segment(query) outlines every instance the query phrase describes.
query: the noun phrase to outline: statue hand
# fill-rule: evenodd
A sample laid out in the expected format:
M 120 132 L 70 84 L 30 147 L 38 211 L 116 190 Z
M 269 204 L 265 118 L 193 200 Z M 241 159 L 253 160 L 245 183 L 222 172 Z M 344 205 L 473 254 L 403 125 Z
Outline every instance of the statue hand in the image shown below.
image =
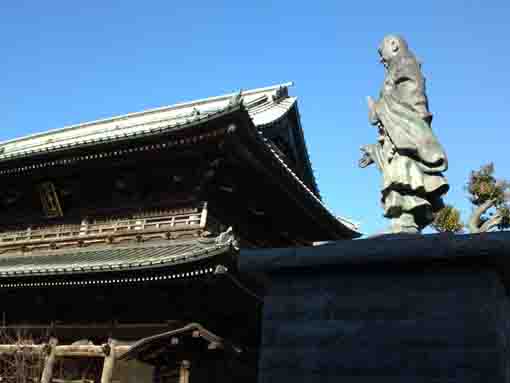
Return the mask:
M 370 111 L 374 110 L 375 108 L 375 103 L 371 96 L 367 96 L 367 102 L 369 110 Z
M 370 153 L 371 153 L 370 147 L 369 145 L 365 145 L 360 148 L 362 155 L 361 159 L 358 162 L 358 166 L 361 168 L 365 168 L 373 163 L 374 163 L 374 161 Z

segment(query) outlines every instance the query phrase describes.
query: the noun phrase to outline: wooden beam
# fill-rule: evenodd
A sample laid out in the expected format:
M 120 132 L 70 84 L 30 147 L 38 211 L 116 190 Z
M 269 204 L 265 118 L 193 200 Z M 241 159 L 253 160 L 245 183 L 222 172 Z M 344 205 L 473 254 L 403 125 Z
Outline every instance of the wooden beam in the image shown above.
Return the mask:
M 10 355 L 14 354 L 18 352 L 39 353 L 42 353 L 44 349 L 45 345 L 32 345 L 10 344 L 3 344 L 1 345 L 0 346 L 0 356 L 5 355 Z
M 45 348 L 47 353 L 44 364 L 44 369 L 41 376 L 41 383 L 51 383 L 52 379 L 54 365 L 56 357 L 56 347 L 59 341 L 55 338 L 51 338 L 47 347 Z
M 69 345 L 71 346 L 61 346 L 57 347 L 57 356 L 62 357 L 105 357 L 105 351 L 103 346 L 93 345 L 75 346 Z M 117 358 L 118 357 L 129 350 L 130 346 L 131 345 L 114 345 L 116 346 L 111 346 Z
M 104 352 L 105 356 L 102 374 L 101 379 L 101 383 L 111 383 L 114 369 L 115 365 L 116 352 L 115 345 L 115 340 L 110 339 L 107 345 L 104 345 Z
M 105 355 L 103 347 L 98 345 L 57 345 L 55 348 L 55 357 L 105 357 Z M 21 345 L 13 344 L 5 345 L 0 345 L 0 355 L 11 355 L 20 352 L 24 352 L 36 354 L 42 354 L 45 347 L 44 345 Z M 129 343 L 124 345 L 115 345 L 115 353 L 118 357 L 128 351 L 130 347 Z

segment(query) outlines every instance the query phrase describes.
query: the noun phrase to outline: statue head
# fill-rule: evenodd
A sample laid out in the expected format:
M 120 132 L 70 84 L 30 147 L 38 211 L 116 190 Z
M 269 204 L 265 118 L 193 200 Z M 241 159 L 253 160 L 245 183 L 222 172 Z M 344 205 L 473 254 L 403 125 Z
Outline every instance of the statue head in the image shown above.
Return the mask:
M 406 41 L 402 37 L 395 35 L 386 35 L 378 48 L 381 63 L 386 67 L 388 67 L 394 58 L 408 52 L 408 46 Z

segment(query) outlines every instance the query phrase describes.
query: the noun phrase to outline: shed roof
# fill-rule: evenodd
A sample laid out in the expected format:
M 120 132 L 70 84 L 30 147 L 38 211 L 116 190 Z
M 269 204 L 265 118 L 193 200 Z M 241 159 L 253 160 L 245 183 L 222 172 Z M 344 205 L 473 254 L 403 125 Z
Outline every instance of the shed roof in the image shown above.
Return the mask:
M 176 352 L 176 345 L 172 345 L 172 339 L 178 336 L 187 336 L 201 340 L 205 344 L 205 349 L 215 347 L 223 349 L 227 348 L 227 350 L 236 354 L 241 353 L 241 349 L 206 329 L 198 323 L 190 323 L 184 327 L 163 333 L 151 336 L 140 340 L 131 346 L 128 351 L 120 356 L 120 359 L 136 359 L 151 364 L 155 364 L 159 355 Z

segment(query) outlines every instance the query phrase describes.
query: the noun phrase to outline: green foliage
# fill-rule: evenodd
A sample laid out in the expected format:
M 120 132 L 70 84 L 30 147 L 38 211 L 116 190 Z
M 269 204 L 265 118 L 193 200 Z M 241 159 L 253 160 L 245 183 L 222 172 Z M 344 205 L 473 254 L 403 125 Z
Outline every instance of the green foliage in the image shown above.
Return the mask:
M 446 232 L 459 233 L 463 231 L 464 226 L 460 218 L 460 211 L 451 205 L 447 205 L 437 213 L 433 222 L 432 225 L 436 231 L 441 232 Z
M 495 168 L 493 162 L 480 167 L 480 169 L 471 172 L 466 187 L 470 200 L 473 205 L 473 211 L 471 216 L 466 225 L 470 232 L 476 233 L 494 230 L 504 230 L 510 228 L 510 182 L 503 180 L 499 180 L 494 176 Z M 449 232 L 458 233 L 463 231 L 464 225 L 461 220 L 459 210 L 450 205 L 446 205 L 443 209 L 438 212 L 432 225 L 437 232 Z
M 502 230 L 510 228 L 510 183 L 505 180 L 499 180 L 494 177 L 495 168 L 493 162 L 482 166 L 478 171 L 472 171 L 465 189 L 468 191 L 470 200 L 475 207 L 480 207 L 480 209 L 474 211 L 476 225 L 470 225 L 471 231 L 477 232 L 482 231 L 487 231 L 495 228 Z
M 506 194 L 510 189 L 510 184 L 506 181 L 498 181 L 493 175 L 495 170 L 493 162 L 488 164 L 484 165 L 477 171 L 472 171 L 466 188 L 470 195 L 470 200 L 475 206 L 479 206 L 489 200 L 495 200 L 495 205 L 497 206 L 505 203 Z
M 502 217 L 501 223 L 499 224 L 498 225 L 498 230 L 502 230 L 510 228 L 510 205 L 509 207 L 508 204 L 504 206 L 499 208 L 499 213 Z

